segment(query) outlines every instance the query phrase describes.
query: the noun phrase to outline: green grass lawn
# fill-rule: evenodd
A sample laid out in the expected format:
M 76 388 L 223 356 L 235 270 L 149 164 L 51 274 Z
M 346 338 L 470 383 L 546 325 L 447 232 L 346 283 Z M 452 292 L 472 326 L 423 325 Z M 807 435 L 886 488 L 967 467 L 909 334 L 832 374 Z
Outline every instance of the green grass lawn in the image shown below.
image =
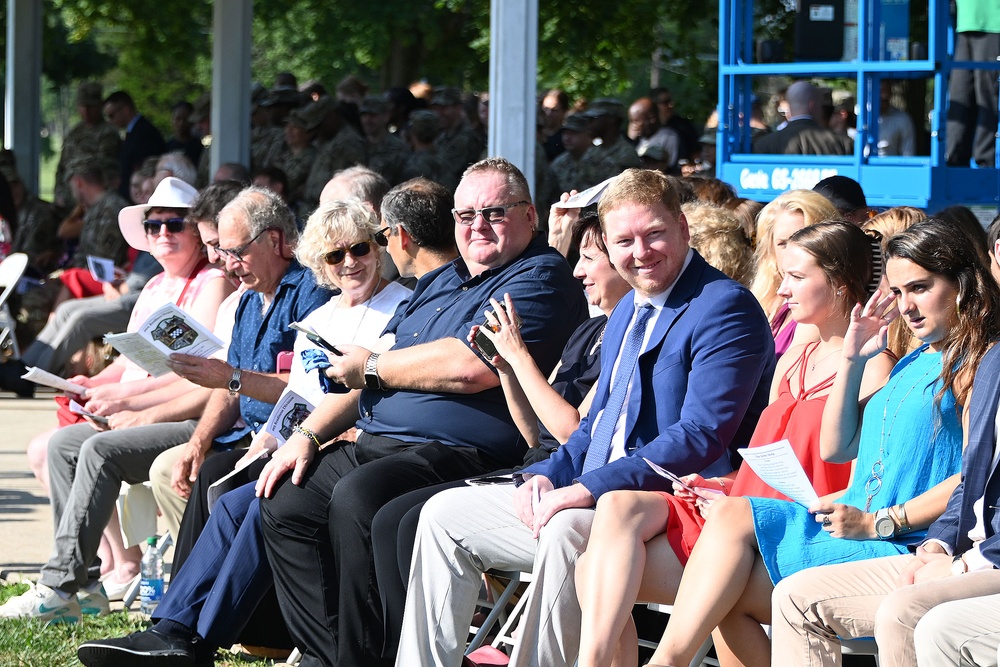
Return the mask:
M 22 621 L 14 620 L 0 621 L 0 667 L 60 667 L 81 666 L 76 657 L 77 645 L 89 640 L 122 636 L 142 629 L 149 625 L 137 616 L 117 612 L 101 618 L 86 618 L 79 624 L 45 625 L 36 621 Z M 272 665 L 272 661 L 250 661 L 222 651 L 216 658 L 216 667 L 261 667 Z M 0 587 L 0 605 L 10 597 L 21 593 L 28 589 L 26 584 L 16 584 Z

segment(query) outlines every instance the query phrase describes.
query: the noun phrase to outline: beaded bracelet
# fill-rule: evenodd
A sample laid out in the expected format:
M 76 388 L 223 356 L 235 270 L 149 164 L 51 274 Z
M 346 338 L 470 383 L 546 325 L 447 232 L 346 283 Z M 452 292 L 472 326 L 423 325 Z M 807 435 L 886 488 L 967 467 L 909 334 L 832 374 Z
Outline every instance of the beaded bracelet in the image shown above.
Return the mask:
M 308 438 L 315 444 L 317 448 L 321 448 L 321 443 L 316 433 L 300 424 L 294 426 L 293 431 L 302 435 Z

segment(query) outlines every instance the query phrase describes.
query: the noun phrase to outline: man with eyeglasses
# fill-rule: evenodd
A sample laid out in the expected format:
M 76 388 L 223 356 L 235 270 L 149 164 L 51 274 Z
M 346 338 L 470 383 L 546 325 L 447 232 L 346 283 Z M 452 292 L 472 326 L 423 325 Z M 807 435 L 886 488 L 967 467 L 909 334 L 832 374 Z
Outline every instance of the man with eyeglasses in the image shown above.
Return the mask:
M 523 174 L 507 161 L 495 157 L 469 167 L 456 191 L 453 229 L 460 257 L 420 277 L 411 299 L 399 308 L 386 330 L 396 337 L 392 348 L 380 354 L 352 345 L 341 346 L 328 375 L 354 390 L 347 394 L 329 394 L 265 467 L 258 480 L 264 539 L 282 611 L 297 646 L 304 652 L 303 665 L 374 666 L 388 663 L 381 655 L 383 640 L 382 613 L 371 551 L 371 520 L 383 504 L 410 490 L 477 475 L 519 463 L 525 451 L 502 394 L 495 369 L 465 340 L 472 325 L 482 322 L 490 297 L 500 300 L 508 293 L 518 306 L 522 336 L 542 371 L 550 372 L 571 332 L 587 317 L 585 300 L 564 259 L 536 234 L 536 214 Z M 357 443 L 337 442 L 318 448 L 353 425 L 359 429 Z
M 330 299 L 332 292 L 316 285 L 313 275 L 293 258 L 292 251 L 298 236 L 293 214 L 276 194 L 260 188 L 247 188 L 219 212 L 219 241 L 214 251 L 225 263 L 225 268 L 247 289 L 237 308 L 233 334 L 226 361 L 180 354 L 172 355 L 171 368 L 179 375 L 213 391 L 197 427 L 174 464 L 171 486 L 182 497 L 188 497 L 203 460 L 213 448 L 234 448 L 249 445 L 251 432 L 260 430 L 266 422 L 273 406 L 287 383 L 287 372 L 277 372 L 277 354 L 293 349 L 295 333 L 287 325 L 301 319 Z M 243 425 L 231 431 L 242 420 Z

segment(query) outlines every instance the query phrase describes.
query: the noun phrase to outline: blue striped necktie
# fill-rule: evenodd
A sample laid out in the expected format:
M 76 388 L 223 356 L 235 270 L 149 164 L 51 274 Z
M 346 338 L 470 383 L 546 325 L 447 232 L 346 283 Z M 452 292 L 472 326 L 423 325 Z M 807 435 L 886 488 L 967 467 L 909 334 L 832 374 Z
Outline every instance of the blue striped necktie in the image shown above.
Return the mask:
M 583 473 L 589 472 L 606 464 L 610 455 L 612 438 L 625 401 L 645 335 L 646 325 L 655 310 L 648 303 L 639 308 L 635 322 L 627 334 L 619 359 L 617 372 L 614 378 L 613 386 L 603 412 L 594 431 L 583 466 Z

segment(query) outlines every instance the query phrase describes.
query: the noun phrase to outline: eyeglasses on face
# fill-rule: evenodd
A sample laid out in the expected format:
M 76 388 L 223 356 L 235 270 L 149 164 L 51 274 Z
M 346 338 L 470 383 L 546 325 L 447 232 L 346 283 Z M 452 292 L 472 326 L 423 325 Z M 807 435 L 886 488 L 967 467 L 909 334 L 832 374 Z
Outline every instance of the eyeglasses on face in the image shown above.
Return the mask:
M 271 228 L 266 228 L 261 230 L 258 234 L 240 247 L 233 249 L 228 249 L 220 247 L 216 247 L 215 250 L 219 255 L 225 258 L 231 258 L 238 262 L 244 262 L 243 255 L 247 248 L 259 239 L 261 235 L 262 235 Z
M 453 215 L 457 224 L 468 226 L 472 225 L 475 221 L 477 215 L 482 215 L 483 219 L 489 224 L 497 224 L 502 222 L 506 219 L 507 211 L 517 206 L 531 204 L 526 200 L 522 200 L 511 204 L 491 206 L 478 209 L 452 209 Z
M 378 245 L 385 248 L 388 244 L 388 235 L 391 235 L 391 227 L 387 226 L 381 229 L 380 229 L 374 233 L 373 238 Z
M 177 218 L 165 220 L 148 219 L 143 221 L 143 225 L 146 235 L 157 236 L 161 233 L 161 229 L 164 225 L 167 231 L 172 234 L 176 234 L 181 233 L 184 229 L 186 224 L 184 218 Z

